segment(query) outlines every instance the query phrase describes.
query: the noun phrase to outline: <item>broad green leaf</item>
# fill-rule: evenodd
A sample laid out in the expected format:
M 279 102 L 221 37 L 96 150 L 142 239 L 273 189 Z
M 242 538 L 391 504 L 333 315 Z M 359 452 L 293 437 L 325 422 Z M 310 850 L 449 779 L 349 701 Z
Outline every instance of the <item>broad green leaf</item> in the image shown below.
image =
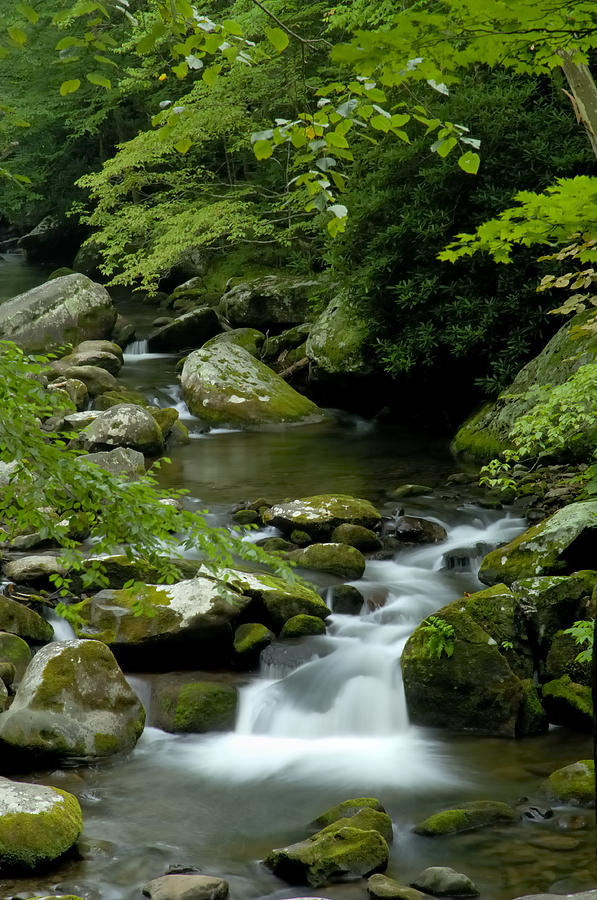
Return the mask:
M 184 60 L 178 65 L 173 67 L 172 70 L 178 79 L 181 80 L 185 78 L 188 72 L 188 66 L 186 60 Z
M 82 47 L 86 46 L 86 42 L 82 39 L 70 36 L 63 38 L 58 42 L 55 48 L 58 51 L 64 50 L 74 46 L 78 47 Z
M 480 163 L 480 158 L 479 154 L 468 151 L 458 158 L 458 164 L 463 171 L 469 174 L 477 174 Z
M 243 33 L 242 28 L 237 21 L 226 19 L 222 23 L 223 26 L 229 33 L 240 37 Z
M 63 97 L 68 94 L 76 92 L 80 87 L 81 83 L 79 79 L 71 79 L 73 80 L 68 80 L 62 83 L 60 87 L 60 93 Z
M 111 83 L 109 79 L 105 76 L 100 73 L 96 72 L 86 73 L 86 79 L 91 83 L 95 85 L 103 87 L 108 90 L 111 89 Z
M 20 28 L 16 26 L 10 26 L 7 30 L 10 37 L 13 42 L 18 45 L 22 46 L 26 43 L 27 39 L 27 33 Z
M 193 142 L 188 138 L 184 138 L 175 144 L 174 147 L 179 154 L 185 155 L 191 147 Z
M 280 28 L 276 27 L 277 28 L 266 28 L 266 36 L 275 49 L 280 53 L 285 50 L 289 43 L 289 38 L 287 33 Z
M 271 141 L 265 140 L 259 140 L 254 143 L 253 148 L 255 155 L 258 160 L 263 160 L 268 158 L 272 156 L 273 150 L 273 145 Z
M 35 9 L 28 4 L 24 2 L 20 2 L 16 4 L 16 10 L 28 20 L 32 24 L 36 24 L 39 19 L 39 15 Z
M 347 207 L 341 204 L 336 204 L 329 207 L 329 211 L 333 213 L 336 217 L 342 219 L 347 217 L 348 211 Z
M 457 144 L 457 139 L 453 137 L 449 137 L 435 142 L 431 148 L 433 152 L 437 152 L 440 157 L 445 158 Z
M 153 33 L 150 33 L 141 38 L 136 45 L 136 49 L 139 54 L 144 55 L 151 51 L 155 45 L 156 42 L 156 38 Z
M 94 59 L 99 62 L 103 64 L 110 65 L 110 66 L 118 68 L 118 64 L 114 61 L 102 55 L 94 55 Z
M 382 115 L 375 115 L 370 120 L 370 125 L 377 130 L 379 130 L 388 133 L 391 127 L 390 120 Z
M 15 174 L 14 173 L 13 178 L 17 181 L 24 184 L 31 184 L 31 179 L 28 177 L 24 175 L 19 174 Z
M 203 71 L 202 75 L 202 79 L 209 87 L 213 87 L 219 74 L 221 70 L 221 66 L 215 65 L 216 66 L 211 66 Z

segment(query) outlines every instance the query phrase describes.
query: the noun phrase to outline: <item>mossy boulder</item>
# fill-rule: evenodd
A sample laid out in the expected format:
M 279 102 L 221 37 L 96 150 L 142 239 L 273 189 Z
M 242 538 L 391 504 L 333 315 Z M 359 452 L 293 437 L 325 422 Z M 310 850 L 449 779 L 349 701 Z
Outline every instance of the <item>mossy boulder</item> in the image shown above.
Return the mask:
M 468 615 L 495 641 L 498 649 L 503 654 L 514 673 L 522 678 L 532 677 L 534 669 L 534 664 L 531 646 L 528 639 L 526 617 L 519 604 L 518 598 L 513 591 L 504 584 L 498 584 L 465 597 L 462 602 Z
M 357 588 L 351 585 L 342 584 L 334 586 L 331 590 L 331 604 L 334 613 L 349 615 L 359 615 L 361 611 L 364 601 L 364 597 Z
M 233 646 L 235 653 L 242 657 L 253 659 L 258 656 L 260 652 L 274 640 L 276 636 L 271 630 L 261 623 L 251 623 L 242 624 L 235 630 Z
M 238 697 L 236 688 L 228 684 L 206 681 L 191 681 L 181 685 L 168 685 L 157 690 L 152 697 L 152 724 L 170 733 L 197 733 L 218 732 L 232 730 L 234 726 Z
M 3 303 L 0 308 L 0 338 L 13 341 L 27 352 L 47 352 L 69 343 L 76 344 L 86 339 L 104 338 L 110 335 L 116 319 L 116 311 L 105 288 L 81 274 L 72 274 L 54 279 Z
M 252 609 L 259 614 L 258 618 L 271 627 L 274 631 L 279 632 L 287 620 L 295 616 L 303 614 L 326 620 L 332 613 L 322 599 L 316 592 L 303 584 L 295 583 L 291 584 L 275 576 L 231 570 L 224 570 L 230 586 L 253 600 Z
M 289 534 L 297 529 L 304 531 L 314 540 L 324 540 L 329 538 L 335 528 L 342 524 L 358 525 L 368 529 L 375 529 L 381 522 L 381 515 L 369 501 L 342 494 L 317 495 L 276 504 L 264 512 L 263 517 L 264 524 L 272 525 Z
M 593 732 L 593 709 L 592 692 L 589 686 L 577 684 L 571 680 L 570 676 L 565 675 L 560 678 L 549 682 L 543 685 L 542 692 L 543 702 L 550 722 L 589 733 Z
M 62 373 L 65 378 L 78 380 L 84 383 L 90 397 L 94 398 L 107 391 L 114 391 L 119 388 L 119 384 L 116 378 L 106 370 L 98 366 L 90 365 L 73 365 L 65 369 Z
M 331 541 L 337 543 L 344 543 L 354 547 L 364 553 L 379 550 L 383 546 L 381 541 L 377 535 L 371 530 L 358 525 L 343 523 L 335 528 L 332 532 L 331 537 Z
M 231 343 L 241 347 L 248 352 L 255 358 L 260 358 L 262 348 L 265 341 L 265 335 L 260 331 L 254 328 L 247 328 L 237 328 L 217 334 L 211 338 L 204 344 L 204 348 L 208 348 L 221 343 Z
M 358 579 L 363 575 L 366 564 L 363 554 L 354 547 L 347 544 L 333 543 L 316 543 L 304 548 L 295 550 L 288 553 L 287 558 L 301 567 L 348 579 Z
M 118 354 L 102 349 L 96 349 L 89 345 L 89 348 L 82 350 L 78 348 L 74 350 L 69 354 L 51 363 L 50 369 L 60 375 L 73 366 L 94 366 L 104 369 L 114 376 L 118 375 L 123 363 L 122 354 Z M 96 342 L 84 342 L 92 346 Z M 98 342 L 101 346 L 102 342 Z
M 378 810 L 368 807 L 364 807 L 347 816 L 338 818 L 322 829 L 317 833 L 321 835 L 329 833 L 335 833 L 341 829 L 346 827 L 377 831 L 390 844 L 393 840 L 393 835 L 392 822 L 388 814 L 384 811 Z
M 89 454 L 83 454 L 74 461 L 79 465 L 91 463 L 126 481 L 135 481 L 145 474 L 145 463 L 143 454 L 139 451 L 126 447 L 118 447 L 110 451 L 100 451 Z
M 143 730 L 145 713 L 141 703 L 126 681 L 110 650 L 102 642 L 72 640 L 52 643 L 38 651 L 26 671 L 10 708 L 0 715 L 0 743 L 6 752 L 47 757 L 72 757 L 97 758 L 132 749 Z
M 561 629 L 571 626 L 576 620 L 588 618 L 592 594 L 597 580 L 597 572 L 587 569 L 568 576 L 540 576 L 515 581 L 512 585 L 512 590 L 524 615 L 528 635 L 544 660 L 555 634 Z
M 505 803 L 497 801 L 473 801 L 458 807 L 437 813 L 418 823 L 413 829 L 415 834 L 431 837 L 449 834 L 453 834 L 498 824 L 512 823 L 517 819 L 514 811 Z
M 393 879 L 381 874 L 375 874 L 368 879 L 367 886 L 368 895 L 375 900 L 424 900 L 428 895 L 424 894 L 412 887 L 403 885 Z
M 326 634 L 326 629 L 325 622 L 319 617 L 302 614 L 292 617 L 286 621 L 280 633 L 280 639 L 292 638 L 304 636 Z
M 589 569 L 594 566 L 597 555 L 597 501 L 580 501 L 564 507 L 540 523 L 533 526 L 506 545 L 491 552 L 482 560 L 478 578 L 484 583 L 490 585 L 502 582 L 510 585 L 517 580 L 543 575 L 558 575 L 569 574 L 580 569 Z
M 268 275 L 264 277 L 238 283 L 225 293 L 218 306 L 218 311 L 235 327 L 251 327 L 266 330 L 280 330 L 280 326 L 297 325 L 306 321 L 309 317 L 309 298 L 321 289 L 321 283 L 318 279 L 289 275 Z
M 470 878 L 463 873 L 459 873 L 449 867 L 429 867 L 417 876 L 412 885 L 428 894 L 435 896 L 465 897 L 479 895 L 479 891 Z
M 554 771 L 543 784 L 543 791 L 553 800 L 562 804 L 571 804 L 589 807 L 595 806 L 595 765 L 593 760 L 582 760 Z
M 16 666 L 11 662 L 6 660 L 0 659 L 0 680 L 6 688 L 10 688 L 14 683 L 16 679 Z
M 369 377 L 374 371 L 374 354 L 372 350 L 374 342 L 370 321 L 360 314 L 346 293 L 339 293 L 329 303 L 325 310 L 315 321 L 306 342 L 306 354 L 311 364 L 311 377 L 316 381 L 324 381 Z
M 183 397 L 191 413 L 210 426 L 251 427 L 265 425 L 297 424 L 321 421 L 326 416 L 312 401 L 297 392 L 274 372 L 239 345 L 220 343 L 207 348 L 203 348 L 190 354 L 184 364 L 181 379 Z
M 594 332 L 583 332 L 578 330 L 593 313 L 586 311 L 574 317 L 558 331 L 538 356 L 521 369 L 514 381 L 498 398 L 495 402 L 486 404 L 469 418 L 459 430 L 451 446 L 452 451 L 455 455 L 474 462 L 486 462 L 511 446 L 509 434 L 516 419 L 529 411 L 538 403 L 548 398 L 550 389 L 567 381 L 580 366 L 597 361 L 597 337 Z M 566 449 L 582 457 L 592 454 L 595 443 L 595 426 L 587 425 L 568 442 Z
M 280 849 L 273 850 L 264 860 L 264 864 L 279 877 L 292 884 L 307 884 L 313 887 L 319 887 L 336 880 L 366 876 L 386 869 L 389 853 L 387 843 L 377 831 L 346 827 L 335 831 L 322 833 L 320 832 L 308 839 Z
M 559 629 L 552 639 L 542 672 L 544 682 L 556 680 L 567 674 L 576 684 L 590 686 L 591 682 L 591 662 L 578 662 L 577 657 L 579 653 L 579 648 L 574 637 Z
M 17 635 L 28 642 L 39 643 L 45 643 L 53 639 L 53 628 L 41 615 L 10 598 L 0 595 L 0 630 Z
M 285 330 L 278 335 L 268 335 L 267 339 L 263 347 L 263 357 L 269 362 L 278 359 L 283 353 L 285 362 L 291 352 L 305 344 L 312 327 L 312 323 L 304 323 Z
M 356 815 L 365 809 L 369 809 L 383 813 L 387 813 L 381 802 L 376 798 L 363 797 L 346 800 L 328 809 L 317 817 L 312 823 L 312 828 L 322 829 L 329 825 L 342 819 L 351 817 Z
M 161 427 L 149 411 L 133 404 L 120 404 L 109 409 L 102 413 L 82 431 L 81 436 L 86 449 L 91 450 L 95 448 L 102 450 L 108 447 L 127 447 L 150 456 L 160 453 L 164 445 L 164 438 Z
M 5 563 L 2 568 L 3 572 L 7 578 L 19 584 L 44 585 L 50 585 L 50 576 L 55 575 L 64 576 L 68 573 L 66 566 L 54 555 L 37 555 L 33 554 Z
M 53 862 L 65 854 L 75 843 L 83 828 L 82 813 L 77 799 L 71 794 L 59 789 L 38 784 L 18 783 L 2 777 L 0 781 L 0 858 L 3 870 L 34 870 Z
M 393 535 L 394 533 L 395 538 L 403 542 L 412 543 L 438 543 L 447 539 L 447 531 L 441 524 L 422 517 L 407 515 L 401 515 L 396 518 Z
M 221 331 L 221 325 L 215 310 L 207 306 L 203 306 L 192 310 L 178 317 L 150 334 L 148 338 L 148 348 L 150 352 L 177 352 L 195 348 L 200 346 Z
M 140 392 L 133 389 L 122 387 L 116 389 L 107 391 L 96 397 L 93 403 L 94 410 L 104 411 L 112 407 L 122 404 L 132 404 L 146 408 L 150 406 L 145 395 Z

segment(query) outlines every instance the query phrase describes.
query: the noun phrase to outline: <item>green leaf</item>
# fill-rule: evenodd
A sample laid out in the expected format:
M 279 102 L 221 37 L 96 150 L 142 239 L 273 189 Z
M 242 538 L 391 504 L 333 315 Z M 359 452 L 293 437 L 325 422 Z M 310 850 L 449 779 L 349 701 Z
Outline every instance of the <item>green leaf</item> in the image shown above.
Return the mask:
M 289 37 L 287 33 L 280 28 L 276 27 L 277 28 L 266 28 L 266 36 L 275 49 L 280 53 L 285 50 L 289 43 Z
M 26 43 L 27 39 L 27 33 L 20 28 L 16 26 L 11 26 L 7 29 L 10 37 L 13 42 L 18 45 L 22 46 Z
M 103 87 L 108 90 L 111 89 L 111 83 L 109 79 L 105 76 L 100 73 L 96 72 L 86 73 L 86 79 L 91 83 L 95 85 Z
M 202 74 L 202 79 L 209 87 L 213 87 L 221 70 L 221 66 L 215 65 L 204 70 Z
M 370 125 L 377 130 L 385 132 L 389 132 L 391 127 L 390 119 L 380 114 L 379 114 L 370 118 Z
M 253 144 L 253 148 L 255 155 L 258 160 L 263 160 L 271 157 L 273 150 L 273 145 L 271 141 L 267 140 L 258 140 Z
M 39 15 L 35 9 L 28 4 L 24 2 L 20 2 L 16 4 L 16 8 L 17 12 L 24 16 L 32 24 L 36 24 L 39 19 Z
M 193 143 L 191 139 L 185 138 L 177 142 L 174 146 L 178 153 L 185 155 L 191 147 Z
M 110 66 L 118 68 L 118 64 L 114 61 L 102 55 L 94 55 L 94 59 L 99 62 L 103 64 L 110 65 Z
M 181 80 L 185 78 L 188 72 L 188 65 L 185 59 L 178 65 L 173 67 L 172 70 L 178 79 Z
M 61 96 L 76 92 L 80 87 L 81 83 L 79 79 L 71 79 L 63 82 L 60 87 L 60 92 Z
M 431 148 L 432 152 L 437 152 L 440 157 L 445 158 L 457 144 L 457 139 L 453 137 L 450 137 L 445 139 L 439 140 L 434 143 Z
M 242 36 L 243 32 L 241 27 L 238 22 L 228 19 L 224 19 L 222 24 L 226 31 L 233 35 L 238 36 Z
M 477 174 L 480 164 L 480 158 L 479 154 L 468 151 L 458 158 L 458 164 L 463 171 L 469 174 Z
M 70 36 L 63 38 L 58 42 L 55 48 L 58 51 L 64 50 L 74 46 L 81 47 L 86 46 L 86 42 L 82 39 Z
M 151 33 L 141 38 L 136 45 L 136 49 L 139 54 L 144 55 L 151 51 L 155 45 L 156 41 L 156 37 Z

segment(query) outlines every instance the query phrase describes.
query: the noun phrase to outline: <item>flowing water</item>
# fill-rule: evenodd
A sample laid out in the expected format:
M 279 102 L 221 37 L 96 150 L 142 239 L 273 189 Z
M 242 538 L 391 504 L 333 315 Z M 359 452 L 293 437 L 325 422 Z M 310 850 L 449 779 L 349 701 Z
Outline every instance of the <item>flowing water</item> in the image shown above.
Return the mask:
M 68 861 L 45 876 L 3 883 L 2 896 L 26 890 L 76 893 L 90 900 L 127 900 L 139 897 L 141 885 L 174 865 L 192 865 L 230 880 L 232 900 L 324 896 L 333 900 L 366 900 L 365 881 L 335 885 L 320 891 L 287 887 L 258 863 L 270 849 L 306 837 L 308 823 L 328 806 L 350 797 L 378 795 L 393 819 L 395 836 L 388 873 L 407 884 L 427 865 L 449 865 L 472 876 L 486 900 L 504 900 L 536 891 L 566 892 L 595 886 L 594 833 L 590 813 L 558 811 L 554 818 L 434 840 L 413 836 L 412 825 L 428 814 L 469 799 L 502 799 L 512 803 L 534 796 L 542 780 L 553 768 L 590 755 L 589 738 L 556 727 L 540 738 L 498 740 L 417 728 L 409 724 L 398 660 L 407 637 L 420 620 L 466 591 L 480 588 L 474 572 L 486 548 L 508 540 L 523 529 L 524 521 L 507 512 L 485 510 L 446 487 L 446 477 L 454 468 L 444 442 L 339 413 L 332 422 L 318 426 L 254 432 L 218 431 L 205 434 L 183 405 L 175 371 L 176 357 L 148 353 L 142 337 L 126 351 L 122 380 L 162 405 L 175 405 L 191 429 L 192 443 L 176 450 L 159 475 L 165 487 L 188 489 L 191 501 L 209 508 L 214 522 L 226 521 L 233 502 L 262 495 L 272 501 L 316 493 L 346 492 L 371 499 L 387 516 L 397 512 L 390 488 L 408 480 L 430 484 L 431 495 L 408 502 L 408 512 L 433 517 L 449 530 L 446 543 L 403 551 L 390 560 L 370 561 L 358 586 L 365 598 L 384 592 L 385 604 L 372 610 L 366 602 L 360 616 L 333 615 L 327 635 L 304 639 L 298 644 L 295 665 L 273 653 L 257 675 L 217 675 L 240 684 L 240 705 L 235 732 L 209 736 L 169 735 L 149 726 L 132 755 L 84 768 L 68 768 L 26 776 L 73 791 L 80 799 L 85 821 L 85 859 Z M 19 291 L 36 283 L 35 273 L 11 259 Z M 135 673 L 128 678 L 147 705 L 153 676 Z M 10 296 L 10 278 L 0 263 L 0 296 Z M 447 566 L 444 554 L 457 550 L 458 568 Z M 143 308 L 139 317 L 146 329 L 154 311 Z M 321 577 L 317 582 L 322 589 L 338 580 Z M 58 638 L 68 637 L 64 624 L 58 624 Z

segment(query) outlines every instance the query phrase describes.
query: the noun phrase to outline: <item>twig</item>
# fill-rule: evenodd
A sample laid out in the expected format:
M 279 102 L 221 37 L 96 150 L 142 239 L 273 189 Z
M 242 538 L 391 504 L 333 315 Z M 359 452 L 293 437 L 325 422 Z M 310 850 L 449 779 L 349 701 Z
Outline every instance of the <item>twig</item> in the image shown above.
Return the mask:
M 273 13 L 258 0 L 251 0 L 256 5 L 268 16 L 279 25 L 279 27 L 291 37 L 299 42 L 303 46 L 311 46 L 315 44 L 322 43 L 331 48 L 333 46 L 332 43 L 323 38 L 311 39 L 307 39 L 302 37 L 287 26 Z

